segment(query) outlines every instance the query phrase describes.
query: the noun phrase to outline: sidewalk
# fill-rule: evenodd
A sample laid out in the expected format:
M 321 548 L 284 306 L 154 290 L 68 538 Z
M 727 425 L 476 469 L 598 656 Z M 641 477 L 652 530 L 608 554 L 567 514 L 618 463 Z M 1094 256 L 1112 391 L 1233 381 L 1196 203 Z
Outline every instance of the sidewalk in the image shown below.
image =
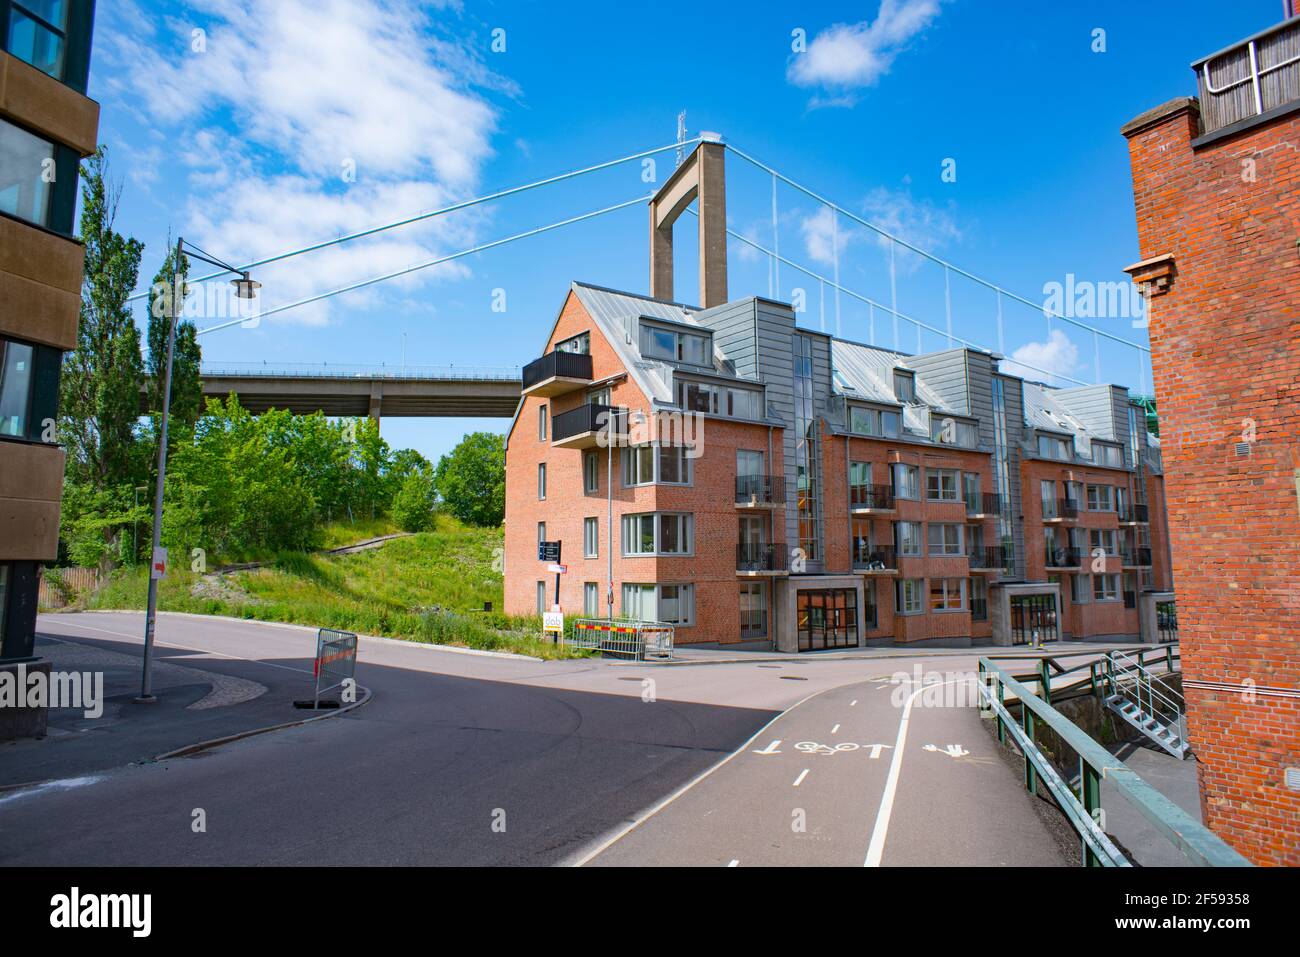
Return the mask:
M 306 696 L 311 687 L 310 662 L 274 667 L 261 662 L 201 655 L 201 667 L 195 667 L 193 652 L 156 646 L 152 669 L 152 689 L 158 701 L 152 704 L 135 703 L 141 684 L 141 647 L 112 637 L 90 638 L 59 625 L 42 622 L 38 629 L 35 655 L 50 660 L 52 671 L 102 674 L 101 715 L 88 718 L 84 709 L 50 708 L 47 737 L 0 743 L 0 793 L 17 785 L 75 777 L 153 760 L 160 755 L 207 741 L 312 717 L 314 713 L 293 708 L 292 700 Z
M 1108 651 L 1150 649 L 1156 645 L 1133 643 L 1100 643 L 1065 641 L 1048 642 L 1036 651 L 1027 645 L 1007 646 L 982 645 L 963 648 L 954 648 L 927 646 L 912 648 L 896 646 L 792 653 L 775 651 L 710 648 L 674 647 L 671 660 L 654 662 L 660 665 L 685 665 L 778 662 L 815 662 L 819 661 L 933 657 L 988 657 L 1000 660 L 1011 659 L 1036 659 L 1079 654 L 1103 654 Z

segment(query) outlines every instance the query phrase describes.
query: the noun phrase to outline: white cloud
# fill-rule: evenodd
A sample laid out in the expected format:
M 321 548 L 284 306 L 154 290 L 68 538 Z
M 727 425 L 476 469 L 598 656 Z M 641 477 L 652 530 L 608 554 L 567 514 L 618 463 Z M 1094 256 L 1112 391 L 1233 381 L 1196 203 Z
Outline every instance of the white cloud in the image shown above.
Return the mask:
M 427 5 L 407 0 L 192 0 L 190 11 L 157 29 L 150 18 L 118 17 L 105 45 L 115 69 L 108 85 L 150 128 L 166 130 L 183 164 L 189 192 L 175 227 L 219 256 L 248 261 L 451 203 L 475 192 L 499 117 L 487 93 L 517 94 L 514 84 L 487 70 L 470 45 L 442 37 L 450 18 L 432 22 Z M 267 307 L 399 268 L 474 243 L 483 214 L 461 212 L 271 266 L 262 277 Z M 329 302 L 282 314 L 286 321 L 318 323 L 329 318 Z M 404 282 L 409 287 L 465 267 L 440 267 Z M 202 52 L 193 49 L 191 30 L 204 29 Z
M 814 97 L 813 106 L 852 106 L 857 100 L 851 91 L 875 85 L 891 68 L 894 61 L 909 41 L 921 33 L 939 14 L 941 0 L 882 0 L 875 20 L 849 24 L 835 24 L 813 37 L 805 52 L 794 54 L 787 69 L 787 80 L 797 86 L 827 90 L 830 95 Z
M 800 224 L 806 253 L 812 261 L 825 265 L 834 264 L 836 248 L 842 257 L 853 232 L 852 228 L 845 228 L 845 223 L 835 223 L 835 213 L 830 207 L 822 206 L 815 213 L 804 218 Z
M 1053 329 L 1046 341 L 1026 343 L 1015 350 L 1009 359 L 1002 363 L 1002 369 L 1009 374 L 1040 382 L 1046 374 L 1053 376 L 1073 376 L 1079 366 L 1079 350 L 1061 329 Z
M 862 205 L 865 218 L 891 235 L 929 253 L 936 255 L 960 240 L 962 235 L 951 209 L 946 209 L 924 200 L 916 200 L 909 190 L 890 190 L 880 187 L 868 194 Z M 897 269 L 904 272 L 912 272 L 923 262 L 922 257 L 899 245 L 895 252 L 895 264 Z M 876 241 L 881 248 L 887 250 L 891 244 L 889 238 L 876 234 Z

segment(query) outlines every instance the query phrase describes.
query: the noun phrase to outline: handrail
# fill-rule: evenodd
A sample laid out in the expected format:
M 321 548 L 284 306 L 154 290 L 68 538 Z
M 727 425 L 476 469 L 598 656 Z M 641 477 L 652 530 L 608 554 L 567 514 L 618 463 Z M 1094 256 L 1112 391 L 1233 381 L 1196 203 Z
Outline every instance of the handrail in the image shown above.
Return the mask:
M 982 701 L 981 710 L 993 710 L 997 718 L 999 740 L 1004 742 L 1008 727 L 1026 756 L 1026 787 L 1036 795 L 1040 778 L 1047 786 L 1080 835 L 1085 864 L 1123 866 L 1127 862 L 1112 855 L 1113 844 L 1100 840 L 1093 814 L 1100 809 L 1100 780 L 1109 780 L 1137 811 L 1189 859 L 1190 863 L 1202 866 L 1252 866 L 1245 858 L 1140 777 L 1120 759 L 1110 753 L 1075 724 L 986 657 L 979 658 L 979 691 Z M 1067 787 L 1061 794 L 1059 775 L 1033 742 L 1036 720 L 1044 721 L 1080 758 L 1080 794 Z M 1016 735 L 1016 722 L 1002 703 L 1007 690 L 1016 695 L 1021 705 L 1021 735 Z
M 1161 683 L 1166 692 L 1157 691 L 1154 676 L 1142 662 L 1121 651 L 1108 652 L 1107 658 L 1110 663 L 1110 674 L 1109 683 L 1113 692 L 1132 701 L 1141 709 L 1154 716 L 1163 717 L 1152 706 L 1154 698 L 1172 712 L 1171 720 L 1176 722 L 1182 718 L 1185 712 L 1185 700 L 1176 692 Z M 1135 689 L 1126 689 L 1119 681 L 1131 676 L 1135 684 Z M 1146 695 L 1146 707 L 1142 699 L 1144 688 Z M 1115 671 L 1116 666 L 1120 666 L 1118 680 Z

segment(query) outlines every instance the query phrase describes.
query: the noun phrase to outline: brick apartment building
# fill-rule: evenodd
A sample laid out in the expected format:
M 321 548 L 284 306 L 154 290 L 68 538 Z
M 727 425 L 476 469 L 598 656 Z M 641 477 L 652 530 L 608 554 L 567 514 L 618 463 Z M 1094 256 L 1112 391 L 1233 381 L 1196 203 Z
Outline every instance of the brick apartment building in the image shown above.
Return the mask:
M 96 149 L 99 106 L 86 96 L 94 1 L 0 0 L 0 668 L 41 667 L 32 659 L 40 566 L 56 558 L 65 456 L 50 425 L 56 419 L 62 354 L 77 346 L 84 252 L 74 235 L 79 161 Z M 6 708 L 0 737 L 37 732 L 44 727 L 45 715 Z
M 1126 123 L 1142 260 L 1128 269 L 1149 296 L 1154 378 L 1169 473 L 1168 498 L 1190 742 L 1198 758 L 1203 820 L 1255 863 L 1300 866 L 1300 387 L 1300 60 L 1300 16 L 1194 63 L 1201 97 L 1172 100 Z
M 800 329 L 790 305 L 753 297 L 706 309 L 574 282 L 541 352 L 524 371 L 524 395 L 508 435 L 505 550 L 506 611 L 530 615 L 554 605 L 554 578 L 537 556 L 540 540 L 563 543 L 559 605 L 571 615 L 598 617 L 613 614 L 675 623 L 678 643 L 759 643 L 790 651 L 888 644 L 1025 643 L 1032 638 L 1155 639 L 1157 604 L 1172 601 L 1163 517 L 1159 450 L 1142 410 L 1118 385 L 1055 390 L 999 371 L 994 356 L 962 348 L 914 357 Z M 694 413 L 695 426 L 670 433 L 695 439 L 691 448 L 636 424 Z

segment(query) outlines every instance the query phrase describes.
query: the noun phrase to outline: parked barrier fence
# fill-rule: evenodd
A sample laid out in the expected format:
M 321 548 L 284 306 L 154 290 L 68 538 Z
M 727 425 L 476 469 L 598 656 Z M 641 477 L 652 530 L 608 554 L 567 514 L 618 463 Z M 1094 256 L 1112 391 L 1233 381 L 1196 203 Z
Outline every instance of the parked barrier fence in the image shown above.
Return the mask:
M 672 624 L 650 621 L 588 618 L 575 620 L 572 633 L 562 636 L 563 642 L 572 646 L 630 658 L 634 660 L 665 659 L 671 657 L 675 630 Z

